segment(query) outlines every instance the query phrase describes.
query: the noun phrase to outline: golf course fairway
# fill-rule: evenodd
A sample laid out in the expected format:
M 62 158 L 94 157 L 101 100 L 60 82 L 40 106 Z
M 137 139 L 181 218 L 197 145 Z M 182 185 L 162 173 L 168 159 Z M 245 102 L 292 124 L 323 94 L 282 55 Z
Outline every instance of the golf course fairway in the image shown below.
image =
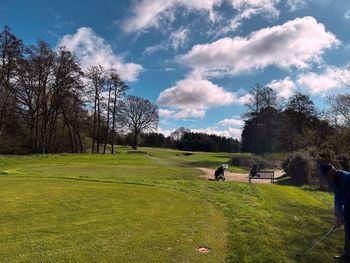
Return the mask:
M 128 154 L 126 149 L 120 148 L 117 155 L 68 155 L 0 156 L 0 262 L 296 262 L 295 254 L 305 251 L 333 225 L 332 197 L 330 193 L 304 188 L 274 184 L 251 184 L 232 182 L 215 182 L 203 178 L 198 167 L 214 168 L 219 164 L 228 162 L 231 154 L 219 153 L 196 153 L 186 155 L 179 151 L 145 148 L 146 154 Z M 298 262 L 331 262 L 333 253 L 341 253 L 343 233 L 339 229 Z M 202 253 L 197 250 L 201 247 L 208 249 L 210 253 Z M 233 171 L 244 171 L 239 167 L 229 167 Z

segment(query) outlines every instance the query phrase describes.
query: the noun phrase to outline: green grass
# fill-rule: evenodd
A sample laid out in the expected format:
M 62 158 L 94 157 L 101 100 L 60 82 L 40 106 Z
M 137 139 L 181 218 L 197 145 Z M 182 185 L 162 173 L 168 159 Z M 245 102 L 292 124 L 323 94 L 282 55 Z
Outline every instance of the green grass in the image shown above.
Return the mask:
M 3 178 L 0 189 L 0 197 L 2 201 L 0 223 L 1 227 L 0 246 L 1 262 L 49 262 L 60 262 L 64 261 L 75 262 L 168 262 L 173 260 L 183 262 L 188 259 L 192 262 L 214 262 L 223 260 L 226 249 L 225 235 L 216 240 L 216 233 L 224 233 L 224 218 L 210 206 L 204 202 L 182 193 L 173 192 L 153 187 L 133 185 L 57 180 L 59 179 L 45 179 L 37 180 L 31 179 Z M 208 245 L 215 251 L 204 258 L 195 249 L 201 245 Z
M 141 148 L 146 154 L 126 154 L 127 148 L 120 148 L 117 155 L 66 155 L 0 156 L 0 198 L 2 202 L 0 208 L 0 262 L 295 262 L 295 255 L 310 247 L 333 223 L 332 194 L 292 186 L 251 184 L 229 182 L 221 183 L 206 180 L 200 177 L 201 172 L 193 167 L 214 167 L 229 160 L 231 154 L 221 153 L 197 153 L 187 156 L 180 151 L 161 149 Z M 332 254 L 342 252 L 342 231 L 338 230 L 304 258 L 302 262 L 330 262 Z M 207 254 L 200 254 L 195 250 L 200 246 L 207 246 L 213 251 Z M 234 171 L 244 171 L 238 167 L 230 167 Z

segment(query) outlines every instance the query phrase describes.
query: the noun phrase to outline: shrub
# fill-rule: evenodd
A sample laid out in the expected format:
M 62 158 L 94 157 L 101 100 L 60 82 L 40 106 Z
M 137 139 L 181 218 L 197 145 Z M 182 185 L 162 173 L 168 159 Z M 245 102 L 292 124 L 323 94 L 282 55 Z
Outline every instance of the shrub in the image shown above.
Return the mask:
M 305 184 L 313 184 L 315 185 L 320 183 L 320 181 L 317 164 L 315 160 L 311 156 L 308 152 L 304 152 L 294 152 L 288 155 L 286 159 L 282 164 L 283 168 L 287 175 L 291 177 L 295 183 L 300 185 Z
M 259 169 L 271 169 L 276 167 L 272 161 L 268 161 L 259 156 L 241 155 L 236 155 L 238 156 L 233 156 L 230 161 L 230 164 L 234 166 L 237 166 L 246 168 L 251 169 L 254 165 L 258 165 Z

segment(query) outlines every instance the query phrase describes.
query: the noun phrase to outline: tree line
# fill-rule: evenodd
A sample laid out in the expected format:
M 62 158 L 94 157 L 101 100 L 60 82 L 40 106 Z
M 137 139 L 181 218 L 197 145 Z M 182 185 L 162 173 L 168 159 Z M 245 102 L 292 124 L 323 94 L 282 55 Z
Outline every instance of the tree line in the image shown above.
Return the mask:
M 223 136 L 212 135 L 201 133 L 193 132 L 189 129 L 181 127 L 173 131 L 170 135 L 166 137 L 162 134 L 158 133 L 152 133 L 142 134 L 140 137 L 140 145 L 147 147 L 159 147 L 170 148 L 187 151 L 219 152 L 240 152 L 240 141 L 236 139 L 223 137 Z
M 273 89 L 258 84 L 251 90 L 251 99 L 246 105 L 247 110 L 244 116 L 245 121 L 241 139 L 242 152 L 251 152 L 257 154 L 276 152 L 292 152 L 302 150 L 308 151 L 319 160 L 332 161 L 342 159 L 345 155 L 347 160 L 350 160 L 350 146 L 349 142 L 350 136 L 350 93 L 345 93 L 328 97 L 327 102 L 329 110 L 321 112 L 316 108 L 309 95 L 298 92 L 295 92 L 286 102 L 279 99 L 276 93 Z
M 93 153 L 105 153 L 109 151 L 113 154 L 117 131 L 134 133 L 133 147 L 136 148 L 138 135 L 142 132 L 149 131 L 157 128 L 159 118 L 157 106 L 149 101 L 139 97 L 127 95 L 128 86 L 121 78 L 117 70 L 112 68 L 106 69 L 101 66 L 90 66 L 85 72 L 81 68 L 80 62 L 75 54 L 64 47 L 53 49 L 44 41 L 39 40 L 36 45 L 26 46 L 11 31 L 9 27 L 5 26 L 0 34 L 0 153 L 54 153 L 66 151 L 74 153 L 81 153 L 89 150 Z

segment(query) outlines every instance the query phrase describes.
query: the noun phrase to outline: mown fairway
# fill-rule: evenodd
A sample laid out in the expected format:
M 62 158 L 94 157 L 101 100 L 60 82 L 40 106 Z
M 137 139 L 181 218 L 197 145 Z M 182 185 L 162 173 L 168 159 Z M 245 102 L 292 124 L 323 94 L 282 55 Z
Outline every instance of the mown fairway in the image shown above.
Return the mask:
M 200 177 L 201 172 L 193 167 L 213 167 L 228 160 L 229 154 L 195 154 L 187 156 L 178 151 L 153 149 L 145 149 L 149 155 L 128 154 L 121 148 L 121 153 L 114 155 L 68 155 L 0 157 L 0 262 L 275 262 L 295 262 L 294 255 L 306 249 L 324 233 L 333 224 L 332 198 L 331 194 L 288 186 L 206 181 Z M 301 261 L 306 262 L 330 262 L 333 254 L 341 252 L 342 242 L 342 230 L 337 231 Z M 201 246 L 210 247 L 211 253 L 201 255 L 196 249 Z M 242 168 L 232 167 L 232 171 L 242 171 Z

